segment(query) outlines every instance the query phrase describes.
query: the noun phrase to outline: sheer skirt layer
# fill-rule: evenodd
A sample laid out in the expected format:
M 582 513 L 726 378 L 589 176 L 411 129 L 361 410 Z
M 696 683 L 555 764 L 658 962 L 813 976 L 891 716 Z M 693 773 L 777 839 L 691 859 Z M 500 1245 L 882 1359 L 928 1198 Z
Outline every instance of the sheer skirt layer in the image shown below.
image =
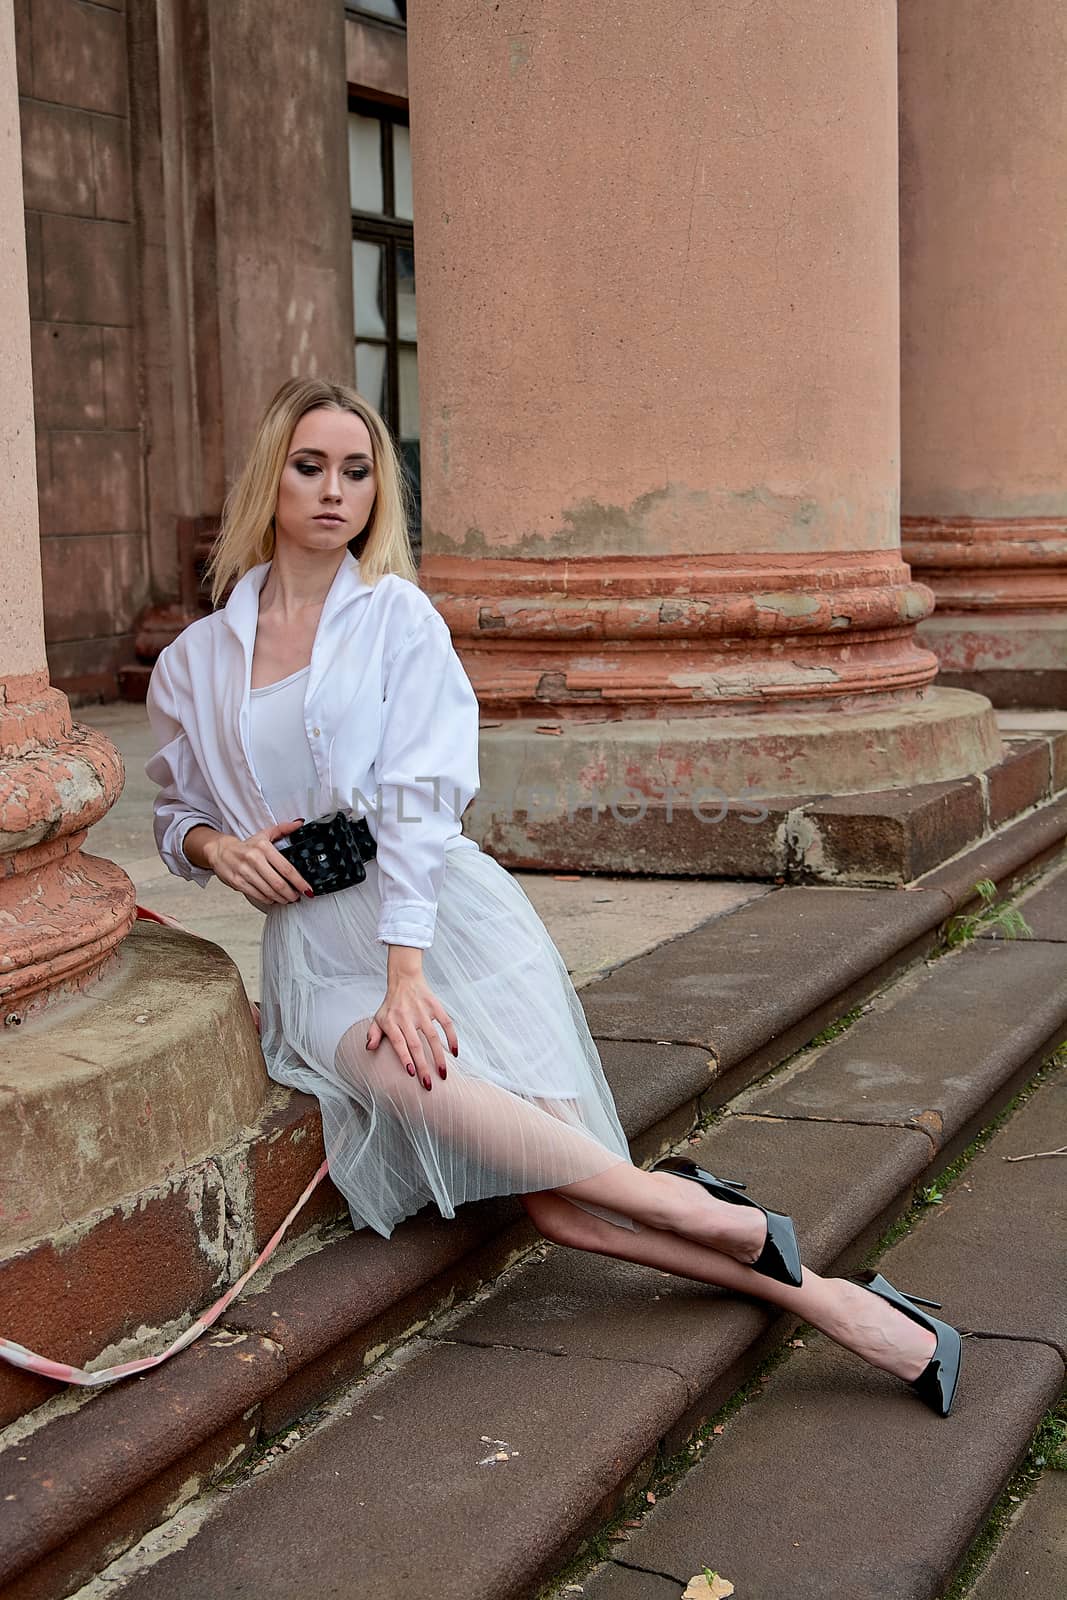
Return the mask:
M 387 1237 L 397 1222 L 432 1199 L 446 1218 L 467 1200 L 560 1187 L 593 1177 L 630 1157 L 602 1065 L 562 958 L 517 880 L 479 848 L 463 844 L 448 851 L 433 946 L 423 953 L 423 974 L 456 1026 L 460 1054 L 453 1058 L 442 1033 L 449 1075 L 427 1091 L 407 1071 L 386 1039 L 372 1052 L 365 1047 L 367 1028 L 386 993 L 388 948 L 375 939 L 379 901 L 376 862 L 369 862 L 366 882 L 334 894 L 275 908 L 266 916 L 263 935 L 262 1043 L 270 1077 L 318 1097 L 331 1176 L 348 1201 L 354 1227 L 370 1226 Z M 585 1208 L 629 1228 L 631 1219 L 587 1203 Z

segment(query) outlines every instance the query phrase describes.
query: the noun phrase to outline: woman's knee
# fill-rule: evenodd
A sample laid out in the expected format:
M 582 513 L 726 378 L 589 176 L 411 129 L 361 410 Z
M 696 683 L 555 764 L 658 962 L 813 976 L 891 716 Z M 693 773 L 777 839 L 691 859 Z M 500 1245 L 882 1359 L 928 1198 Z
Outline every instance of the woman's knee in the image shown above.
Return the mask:
M 373 1052 L 366 1046 L 366 1024 L 360 1023 L 347 1031 L 339 1043 L 335 1055 L 335 1066 L 340 1076 L 357 1087 L 371 1093 L 376 1100 L 383 1099 L 399 1103 L 415 1099 L 417 1093 L 426 1094 L 417 1078 L 409 1074 L 399 1055 L 387 1038 L 383 1037 Z
M 540 1234 L 551 1242 L 574 1248 L 584 1248 L 586 1243 L 581 1210 L 550 1190 L 522 1194 L 518 1197 Z

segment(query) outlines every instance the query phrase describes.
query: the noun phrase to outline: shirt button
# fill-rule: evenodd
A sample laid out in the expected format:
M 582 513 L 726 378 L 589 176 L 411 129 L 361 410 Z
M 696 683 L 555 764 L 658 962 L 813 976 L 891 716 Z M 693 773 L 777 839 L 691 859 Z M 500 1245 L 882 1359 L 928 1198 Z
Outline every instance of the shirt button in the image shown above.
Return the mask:
M 314 727 L 312 731 L 314 737 L 320 737 L 320 730 L 318 727 Z

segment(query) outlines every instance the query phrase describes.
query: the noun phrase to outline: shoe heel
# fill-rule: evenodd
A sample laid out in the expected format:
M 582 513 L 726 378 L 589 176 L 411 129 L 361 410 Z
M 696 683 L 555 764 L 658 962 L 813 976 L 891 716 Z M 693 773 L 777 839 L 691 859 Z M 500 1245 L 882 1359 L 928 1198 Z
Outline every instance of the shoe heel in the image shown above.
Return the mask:
M 941 1309 L 942 1303 L 897 1290 L 875 1269 L 868 1269 L 854 1275 L 852 1280 L 893 1303 L 903 1299 L 915 1305 Z

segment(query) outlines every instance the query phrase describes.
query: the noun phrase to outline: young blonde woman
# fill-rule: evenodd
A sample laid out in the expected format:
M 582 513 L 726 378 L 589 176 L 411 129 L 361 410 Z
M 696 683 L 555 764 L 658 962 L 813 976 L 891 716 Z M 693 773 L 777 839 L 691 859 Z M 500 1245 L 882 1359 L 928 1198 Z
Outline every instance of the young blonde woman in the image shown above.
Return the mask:
M 446 1218 L 469 1199 L 516 1192 L 542 1235 L 561 1244 L 622 1258 L 771 1301 L 908 1383 L 941 1415 L 950 1407 L 959 1369 L 961 1337 L 878 1277 L 823 1279 L 802 1266 L 791 1221 L 685 1160 L 667 1160 L 650 1172 L 634 1166 L 584 1013 L 559 953 L 517 880 L 461 832 L 461 816 L 478 787 L 478 705 L 444 622 L 419 586 L 410 550 L 396 449 L 378 412 L 354 391 L 335 383 L 293 379 L 282 385 L 264 414 L 246 466 L 229 499 L 209 567 L 215 605 L 235 579 L 227 604 L 188 627 L 159 657 L 149 686 L 148 710 L 159 747 L 145 769 L 160 788 L 153 811 L 157 846 L 171 871 L 204 884 L 212 875 L 263 911 L 261 1042 L 271 1078 L 319 1098 L 331 1176 L 348 1201 L 353 1224 L 384 1234 L 432 1199 Z M 338 809 L 365 818 L 377 847 L 362 883 L 316 895 L 285 853 L 287 834 Z

